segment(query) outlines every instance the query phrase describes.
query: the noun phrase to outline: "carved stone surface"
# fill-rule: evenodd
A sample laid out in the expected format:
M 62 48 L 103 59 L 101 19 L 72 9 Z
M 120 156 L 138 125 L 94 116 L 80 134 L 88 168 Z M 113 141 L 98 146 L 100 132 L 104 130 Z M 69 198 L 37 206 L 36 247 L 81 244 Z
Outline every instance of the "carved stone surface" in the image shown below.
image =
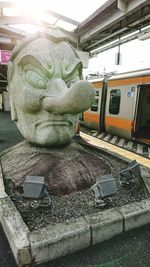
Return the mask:
M 44 148 L 36 147 L 26 142 L 22 142 L 8 149 L 1 153 L 1 162 L 5 185 L 9 187 L 14 188 L 17 190 L 22 186 L 25 179 L 27 175 L 32 176 L 44 176 L 47 185 L 50 193 L 58 195 L 64 195 L 69 194 L 73 192 L 82 190 L 88 188 L 94 184 L 98 176 L 110 173 L 110 167 L 106 160 L 92 152 L 88 149 L 83 147 L 73 140 L 70 144 L 57 148 Z
M 8 66 L 8 79 L 10 98 L 12 120 L 16 121 L 17 126 L 25 139 L 29 142 L 43 146 L 57 146 L 69 143 L 75 133 L 78 120 L 78 114 L 86 110 L 92 105 L 94 90 L 91 90 L 90 82 L 81 80 L 82 78 L 82 64 L 77 54 L 71 45 L 67 42 L 62 34 L 57 29 L 53 28 L 48 34 L 38 33 L 21 41 L 14 50 Z

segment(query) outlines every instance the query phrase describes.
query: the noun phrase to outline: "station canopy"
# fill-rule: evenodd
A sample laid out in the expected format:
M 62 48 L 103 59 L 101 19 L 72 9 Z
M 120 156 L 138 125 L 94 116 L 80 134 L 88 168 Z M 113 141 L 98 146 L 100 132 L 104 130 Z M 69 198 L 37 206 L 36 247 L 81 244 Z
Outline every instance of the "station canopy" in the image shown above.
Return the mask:
M 11 38 L 12 37 L 18 37 L 24 36 L 28 33 L 33 33 L 41 29 L 50 25 L 55 25 L 67 32 L 73 33 L 81 23 L 108 0 L 94 0 L 91 6 L 88 1 L 70 0 L 35 0 L 15 0 L 7 1 L 3 0 L 5 1 L 0 1 L 0 37 L 8 37 L 9 34 Z M 13 36 L 11 36 L 11 31 L 12 33 Z
M 91 1 L 79 0 L 14 0 L 11 1 L 0 1 L 0 49 L 10 50 L 10 52 L 18 40 L 24 38 L 26 35 L 50 27 L 50 25 L 55 25 L 67 34 L 75 47 L 80 50 L 91 53 L 91 56 L 95 54 L 115 46 L 139 37 L 142 35 L 150 37 L 150 0 L 95 0 Z

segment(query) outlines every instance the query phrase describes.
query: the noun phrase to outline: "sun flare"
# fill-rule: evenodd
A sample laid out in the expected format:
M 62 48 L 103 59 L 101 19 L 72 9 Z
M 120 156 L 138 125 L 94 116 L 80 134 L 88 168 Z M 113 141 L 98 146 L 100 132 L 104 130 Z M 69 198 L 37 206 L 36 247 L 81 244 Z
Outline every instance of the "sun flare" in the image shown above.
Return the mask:
M 20 11 L 23 16 L 30 17 L 38 19 L 40 19 L 44 12 L 49 6 L 50 8 L 50 1 L 46 0 L 41 1 L 33 0 L 25 0 L 19 1 L 21 0 L 15 0 L 17 7 Z

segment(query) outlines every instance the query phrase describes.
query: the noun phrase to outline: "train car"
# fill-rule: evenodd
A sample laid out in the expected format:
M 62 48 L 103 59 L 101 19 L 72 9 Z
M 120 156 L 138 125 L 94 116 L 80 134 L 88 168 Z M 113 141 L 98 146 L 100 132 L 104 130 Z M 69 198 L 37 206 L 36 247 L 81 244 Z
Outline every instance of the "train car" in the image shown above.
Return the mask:
M 93 86 L 93 90 L 95 90 L 95 98 L 91 107 L 87 111 L 82 114 L 81 125 L 82 123 L 86 126 L 92 129 L 96 129 L 102 132 L 104 131 L 108 133 L 132 140 L 132 139 L 137 140 L 143 142 L 150 143 L 150 69 L 146 69 L 137 71 L 119 74 L 108 78 L 98 79 L 94 80 L 90 80 Z

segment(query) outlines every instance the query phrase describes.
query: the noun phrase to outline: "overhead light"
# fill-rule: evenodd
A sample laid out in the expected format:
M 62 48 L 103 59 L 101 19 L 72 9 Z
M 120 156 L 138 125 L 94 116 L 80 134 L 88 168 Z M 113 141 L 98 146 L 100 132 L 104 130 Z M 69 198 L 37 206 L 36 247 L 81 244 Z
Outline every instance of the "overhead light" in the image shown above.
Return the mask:
M 26 31 L 28 33 L 36 33 L 38 31 L 39 27 L 37 25 L 27 24 L 10 24 L 10 27 L 23 31 L 22 34 L 24 31 L 26 35 Z
M 43 13 L 40 18 L 40 20 L 44 21 L 50 24 L 54 24 L 57 20 L 57 18 L 53 16 L 49 15 L 45 13 Z
M 20 12 L 19 8 L 3 8 L 3 15 L 6 16 L 19 16 Z
M 142 41 L 149 39 L 150 39 L 150 31 L 148 32 L 146 32 L 140 35 L 139 35 L 138 39 Z
M 76 27 L 76 25 L 74 25 L 65 21 L 61 20 L 59 20 L 54 24 L 57 26 L 66 30 L 67 31 L 73 31 Z

